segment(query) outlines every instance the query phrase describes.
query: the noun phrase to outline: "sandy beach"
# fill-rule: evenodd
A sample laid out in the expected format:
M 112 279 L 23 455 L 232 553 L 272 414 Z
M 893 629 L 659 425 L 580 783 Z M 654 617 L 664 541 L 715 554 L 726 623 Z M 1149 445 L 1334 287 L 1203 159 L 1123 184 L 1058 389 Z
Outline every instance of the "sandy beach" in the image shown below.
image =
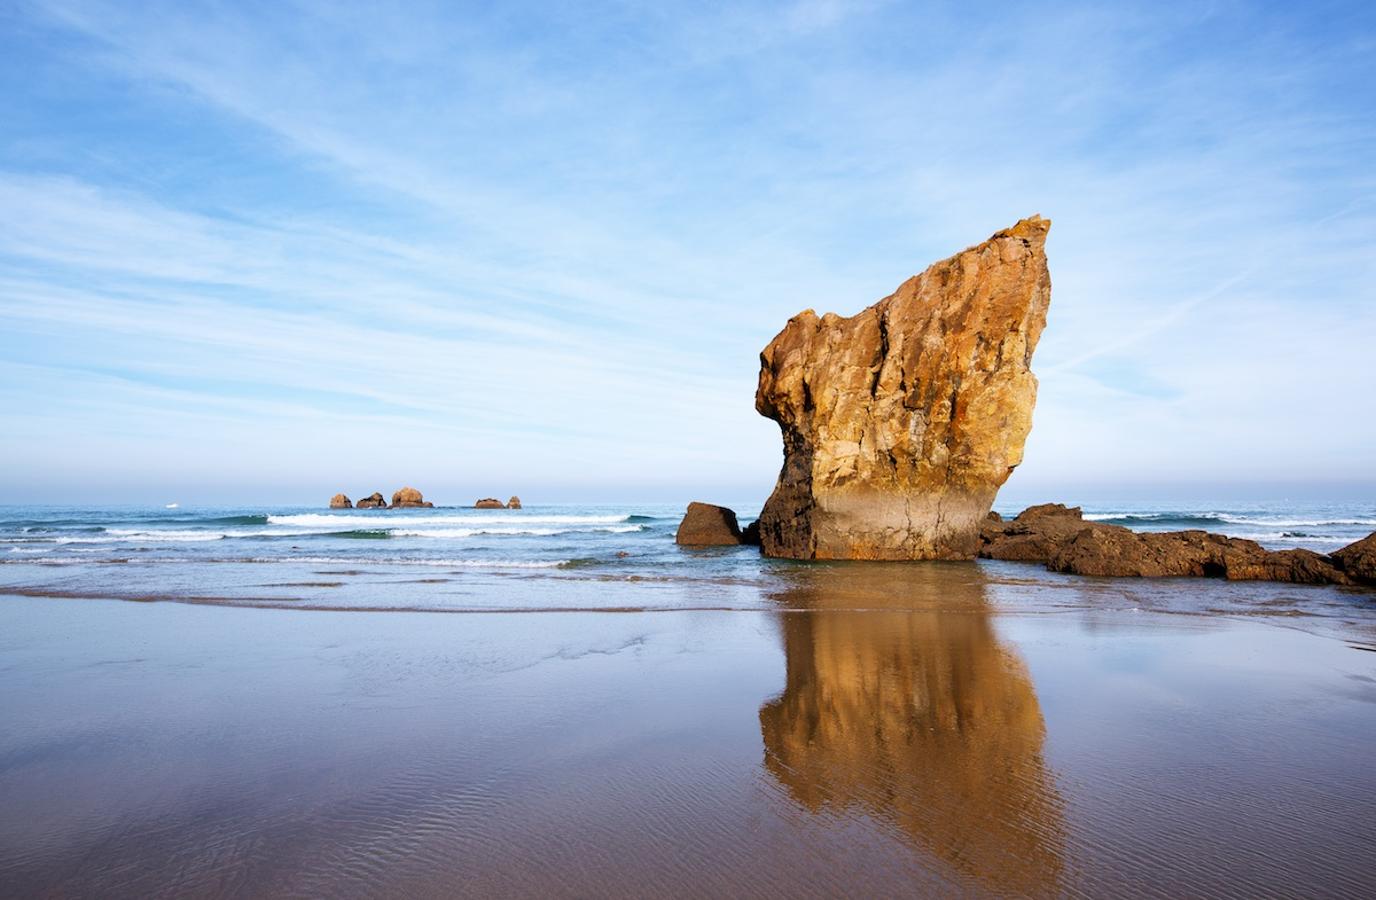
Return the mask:
M 984 563 L 794 566 L 763 590 L 738 588 L 691 609 L 669 609 L 662 584 L 593 582 L 610 604 L 539 614 L 297 610 L 6 596 L 1 603 L 0 880 L 14 896 L 455 896 L 915 895 L 1154 896 L 1360 895 L 1374 878 L 1376 778 L 1364 763 L 1376 731 L 1376 613 L 1336 589 L 1190 582 L 1117 582 L 1042 574 L 1020 564 Z M 507 603 L 554 602 L 570 584 L 551 579 L 511 583 Z

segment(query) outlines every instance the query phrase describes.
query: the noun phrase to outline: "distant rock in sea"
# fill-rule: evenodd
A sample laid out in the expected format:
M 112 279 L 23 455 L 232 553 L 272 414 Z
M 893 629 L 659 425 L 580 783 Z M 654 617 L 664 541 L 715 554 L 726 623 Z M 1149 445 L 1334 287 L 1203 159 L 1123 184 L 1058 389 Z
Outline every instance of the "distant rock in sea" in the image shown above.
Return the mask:
M 794 317 L 763 351 L 755 408 L 781 425 L 785 458 L 778 482 L 760 517 L 760 537 L 765 555 L 803 559 L 970 559 L 980 548 L 979 528 L 999 488 L 1022 459 L 1023 445 L 1031 427 L 1037 384 L 1029 363 L 1045 323 L 1051 288 L 1044 248 L 1050 222 L 1034 215 L 906 281 L 892 295 L 849 318 L 806 311 Z
M 737 545 L 745 543 L 735 512 L 729 508 L 698 502 L 691 502 L 678 528 L 675 539 L 677 544 L 696 546 Z
M 347 509 L 352 508 L 352 504 L 349 498 L 344 493 L 338 493 L 330 499 L 329 507 L 333 509 Z
M 375 492 L 369 496 L 361 499 L 355 504 L 355 508 L 361 509 L 372 508 L 383 509 L 387 508 L 387 502 L 383 495 L 379 492 Z
M 1270 551 L 1253 541 L 1194 530 L 1170 532 L 1136 532 L 1122 526 L 1083 520 L 1080 508 L 1053 504 L 1030 507 L 1008 522 L 991 514 L 981 528 L 979 555 L 984 558 L 1044 563 L 1049 570 L 1089 576 L 1134 577 L 1187 576 L 1313 584 L 1376 583 L 1376 533 L 1328 556 L 1302 549 Z
M 418 490 L 408 486 L 396 491 L 392 497 L 391 508 L 433 508 L 433 503 L 424 501 L 422 493 Z
M 522 505 L 519 497 L 513 495 L 506 504 L 506 508 L 511 509 L 521 509 Z
M 474 507 L 478 509 L 503 509 L 507 507 L 499 500 L 495 498 L 483 498 L 475 502 Z

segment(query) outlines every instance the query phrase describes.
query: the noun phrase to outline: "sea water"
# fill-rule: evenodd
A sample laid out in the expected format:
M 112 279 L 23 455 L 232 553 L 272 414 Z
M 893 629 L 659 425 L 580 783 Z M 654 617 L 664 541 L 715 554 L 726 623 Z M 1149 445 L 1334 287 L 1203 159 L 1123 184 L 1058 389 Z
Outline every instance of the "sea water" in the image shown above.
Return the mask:
M 689 551 L 674 544 L 673 536 L 684 509 L 679 505 L 616 505 L 586 504 L 491 510 L 460 508 L 377 510 L 327 510 L 305 507 L 180 508 L 142 507 L 0 507 L 0 585 L 41 591 L 43 587 L 75 595 L 176 599 L 182 594 L 219 599 L 276 597 L 315 601 L 332 595 L 342 603 L 365 602 L 353 592 L 337 590 L 353 583 L 408 575 L 423 591 L 398 584 L 365 598 L 370 605 L 464 606 L 438 585 L 461 578 L 466 592 L 483 583 L 508 587 L 515 579 L 545 575 L 571 581 L 672 583 L 708 580 L 724 588 L 745 583 L 758 587 L 788 570 L 791 564 L 763 559 L 751 547 Z M 1376 530 L 1376 504 L 1211 506 L 1162 504 L 1086 508 L 1085 518 L 1147 531 L 1202 529 L 1255 540 L 1272 549 L 1300 547 L 1328 553 Z M 501 595 L 548 606 L 550 597 L 502 589 Z M 758 515 L 758 505 L 740 508 L 742 524 Z M 620 603 L 602 587 L 598 595 Z M 473 602 L 490 604 L 491 595 Z
M 1131 896 L 1154 897 L 1362 896 L 1376 879 L 1376 777 L 1368 761 L 1376 733 L 1376 596 L 1364 589 L 1193 579 L 1101 579 L 1055 574 L 1025 563 L 806 563 L 762 559 L 755 547 L 681 548 L 672 542 L 680 507 L 588 505 L 501 510 L 138 509 L 8 508 L 3 515 L 0 575 L 0 894 L 20 896 Z M 1222 507 L 1091 507 L 1089 515 L 1157 529 L 1197 525 L 1289 546 L 1331 549 L 1367 532 L 1372 507 Z

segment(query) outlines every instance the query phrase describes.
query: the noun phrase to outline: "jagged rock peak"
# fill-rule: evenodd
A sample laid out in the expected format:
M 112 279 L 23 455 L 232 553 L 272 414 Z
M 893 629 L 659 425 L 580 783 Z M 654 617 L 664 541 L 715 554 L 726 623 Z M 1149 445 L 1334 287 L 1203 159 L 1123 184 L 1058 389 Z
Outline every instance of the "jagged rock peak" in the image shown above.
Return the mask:
M 1044 247 L 1050 221 L 1033 215 L 907 280 L 894 293 L 850 318 L 808 310 L 794 317 L 763 351 L 755 408 L 781 425 L 785 458 L 779 481 L 760 518 L 762 549 L 767 555 L 797 558 L 882 559 L 973 558 L 979 548 L 979 528 L 1001 486 L 1018 463 L 1031 425 L 1037 385 L 1029 364 L 1045 323 L 1051 287 Z

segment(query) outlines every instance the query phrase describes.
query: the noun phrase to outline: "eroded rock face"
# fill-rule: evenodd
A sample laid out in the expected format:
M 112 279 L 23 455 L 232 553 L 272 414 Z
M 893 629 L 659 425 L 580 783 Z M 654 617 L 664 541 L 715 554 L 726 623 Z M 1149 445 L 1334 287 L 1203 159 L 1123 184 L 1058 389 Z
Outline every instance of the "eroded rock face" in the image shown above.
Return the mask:
M 349 498 L 344 493 L 338 493 L 330 499 L 329 507 L 333 509 L 345 509 L 352 508 L 352 504 Z
M 761 547 L 766 555 L 804 559 L 972 559 L 980 547 L 979 528 L 1001 486 L 1021 459 L 1038 385 L 1029 365 L 1045 321 L 1051 291 L 1044 246 L 1050 222 L 1034 216 L 930 268 L 901 285 L 895 293 L 850 318 L 808 310 L 793 318 L 762 352 L 756 410 L 781 424 L 785 458 L 779 480 L 760 518 Z
M 433 508 L 433 503 L 424 501 L 422 493 L 418 490 L 408 486 L 393 493 L 391 505 L 394 508 Z
M 499 500 L 495 498 L 485 498 L 475 501 L 474 508 L 481 509 L 503 509 L 507 507 Z
M 359 509 L 370 508 L 386 508 L 387 504 L 386 500 L 380 492 L 374 492 L 371 496 L 360 499 L 354 506 Z
M 1232 580 L 1262 580 L 1306 584 L 1351 584 L 1361 580 L 1340 555 L 1354 549 L 1358 543 L 1328 557 L 1303 549 L 1270 551 L 1255 542 L 1196 530 L 1157 533 L 1136 532 L 1121 526 L 1083 520 L 1080 509 L 1049 504 L 1029 508 L 1008 522 L 991 517 L 982 525 L 980 557 L 1042 563 L 1052 571 L 1091 576 L 1128 577 L 1217 577 Z
M 734 545 L 744 543 L 735 512 L 729 508 L 691 501 L 676 533 L 676 544 L 697 546 Z

